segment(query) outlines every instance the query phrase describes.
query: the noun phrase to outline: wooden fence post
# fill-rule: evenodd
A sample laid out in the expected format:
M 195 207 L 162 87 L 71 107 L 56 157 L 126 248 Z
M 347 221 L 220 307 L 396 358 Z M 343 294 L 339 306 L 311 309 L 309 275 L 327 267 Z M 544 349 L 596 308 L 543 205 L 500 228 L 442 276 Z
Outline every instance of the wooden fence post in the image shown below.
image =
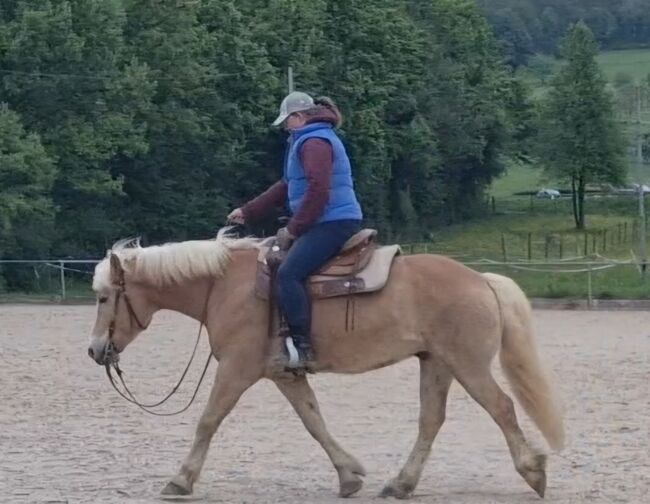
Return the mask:
M 594 255 L 597 251 L 597 233 L 594 232 L 592 235 L 592 253 L 594 253 Z
M 544 257 L 545 261 L 548 261 L 548 253 L 549 243 L 549 239 L 548 235 L 545 235 L 544 238 Z

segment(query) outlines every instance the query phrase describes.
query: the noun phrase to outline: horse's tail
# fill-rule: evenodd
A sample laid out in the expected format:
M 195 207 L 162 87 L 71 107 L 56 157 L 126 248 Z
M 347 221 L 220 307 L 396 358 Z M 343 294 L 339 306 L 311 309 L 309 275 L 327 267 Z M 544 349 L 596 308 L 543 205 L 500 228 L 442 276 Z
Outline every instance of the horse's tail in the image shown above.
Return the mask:
M 560 450 L 564 445 L 564 432 L 562 408 L 549 380 L 549 376 L 539 358 L 533 337 L 530 305 L 524 293 L 514 281 L 501 275 L 486 273 L 484 275 L 495 294 L 501 314 L 503 329 L 500 356 L 501 365 L 518 400 L 554 450 Z

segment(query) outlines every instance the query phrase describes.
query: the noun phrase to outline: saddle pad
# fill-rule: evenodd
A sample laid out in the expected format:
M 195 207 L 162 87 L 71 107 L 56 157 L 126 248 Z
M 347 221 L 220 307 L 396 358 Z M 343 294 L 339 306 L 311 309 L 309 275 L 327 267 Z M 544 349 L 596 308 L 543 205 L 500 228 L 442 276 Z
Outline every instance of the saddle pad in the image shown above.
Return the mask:
M 387 283 L 394 257 L 402 252 L 399 245 L 376 247 L 366 267 L 353 276 L 345 277 L 337 277 L 316 275 L 309 278 L 307 285 L 310 294 L 313 299 L 320 299 L 355 294 L 374 292 L 382 289 Z M 265 300 L 269 299 L 270 278 L 267 269 L 263 263 L 258 262 L 255 291 L 257 296 Z

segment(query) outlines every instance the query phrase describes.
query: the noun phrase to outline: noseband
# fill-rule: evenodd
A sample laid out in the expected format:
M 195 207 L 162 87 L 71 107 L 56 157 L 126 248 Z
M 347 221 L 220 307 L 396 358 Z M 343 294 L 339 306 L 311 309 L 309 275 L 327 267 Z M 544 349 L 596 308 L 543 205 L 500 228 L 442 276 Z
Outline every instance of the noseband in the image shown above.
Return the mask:
M 190 407 L 197 395 L 208 368 L 213 355 L 212 349 L 209 354 L 194 392 L 187 404 L 181 409 L 175 412 L 165 413 L 156 412 L 151 409 L 162 405 L 175 394 L 184 380 L 194 359 L 207 315 L 208 304 L 216 279 L 212 282 L 207 293 L 199 329 L 193 350 L 187 365 L 177 383 L 163 399 L 155 403 L 147 404 L 138 401 L 126 384 L 123 377 L 123 372 L 119 366 L 119 355 L 113 342 L 120 298 L 123 297 L 128 311 L 130 324 L 134 321 L 140 330 L 146 330 L 148 326 L 142 323 L 134 310 L 126 289 L 124 271 L 121 271 L 115 301 L 112 320 L 109 325 L 108 340 L 105 352 L 106 356 L 105 367 L 108 378 L 111 384 L 121 397 L 148 413 L 158 416 L 172 416 L 182 413 Z M 125 392 L 119 389 L 112 374 L 112 368 L 115 370 Z

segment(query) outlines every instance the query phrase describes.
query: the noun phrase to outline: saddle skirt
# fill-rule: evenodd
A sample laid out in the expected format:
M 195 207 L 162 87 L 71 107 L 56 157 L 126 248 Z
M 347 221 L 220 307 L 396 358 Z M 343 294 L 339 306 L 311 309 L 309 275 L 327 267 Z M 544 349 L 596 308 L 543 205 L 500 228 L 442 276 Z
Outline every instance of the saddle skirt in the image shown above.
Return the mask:
M 308 290 L 312 299 L 320 299 L 379 291 L 386 285 L 394 258 L 401 253 L 399 245 L 378 246 L 375 240 L 377 233 L 374 229 L 364 229 L 353 236 L 345 243 L 338 255 L 329 261 L 315 274 L 310 277 L 307 282 Z M 271 272 L 266 260 L 267 255 L 274 245 L 275 238 L 270 238 L 260 244 L 260 251 L 258 255 L 255 292 L 258 297 L 265 300 L 270 299 Z

